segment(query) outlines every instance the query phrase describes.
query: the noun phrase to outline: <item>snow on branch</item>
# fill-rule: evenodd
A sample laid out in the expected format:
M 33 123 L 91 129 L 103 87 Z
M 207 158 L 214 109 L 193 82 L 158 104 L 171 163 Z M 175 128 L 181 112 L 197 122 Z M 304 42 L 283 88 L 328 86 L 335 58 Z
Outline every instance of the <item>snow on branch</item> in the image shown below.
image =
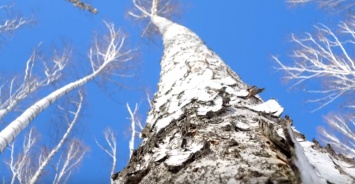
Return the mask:
M 279 66 L 277 69 L 284 71 L 286 74 L 286 79 L 295 81 L 294 86 L 298 85 L 310 79 L 317 79 L 323 81 L 321 88 L 323 89 L 311 89 L 313 86 L 309 86 L 308 92 L 320 95 L 320 97 L 309 101 L 312 102 L 319 102 L 321 105 L 314 110 L 315 111 L 327 105 L 346 93 L 353 93 L 355 89 L 355 64 L 353 58 L 350 54 L 350 50 L 355 44 L 355 33 L 350 24 L 346 23 L 343 23 L 338 26 L 340 26 L 341 38 L 335 34 L 331 29 L 324 25 L 316 26 L 315 27 L 318 32 L 315 36 L 307 32 L 305 38 L 298 38 L 294 35 L 292 35 L 292 41 L 296 44 L 298 48 L 294 50 L 292 56 L 295 62 L 294 62 L 293 66 L 288 66 L 275 57 L 273 58 Z M 353 24 L 355 21 L 355 17 L 351 22 Z

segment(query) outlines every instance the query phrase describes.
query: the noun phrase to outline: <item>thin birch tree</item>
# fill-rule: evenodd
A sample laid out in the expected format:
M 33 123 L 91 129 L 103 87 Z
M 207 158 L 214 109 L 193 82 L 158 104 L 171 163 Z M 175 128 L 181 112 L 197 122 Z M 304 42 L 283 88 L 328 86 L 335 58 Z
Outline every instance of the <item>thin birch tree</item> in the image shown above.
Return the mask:
M 40 113 L 52 103 L 71 91 L 82 86 L 99 75 L 100 73 L 104 72 L 116 67 L 122 66 L 124 62 L 128 62 L 131 58 L 130 54 L 132 50 L 125 50 L 124 43 L 126 41 L 126 37 L 120 30 L 116 30 L 113 24 L 105 22 L 105 24 L 109 31 L 108 35 L 100 39 L 96 39 L 94 45 L 89 51 L 89 62 L 91 66 L 92 71 L 93 72 L 87 75 L 56 90 L 47 96 L 38 101 L 31 106 L 27 109 L 4 129 L 0 133 L 0 152 L 2 152 L 14 139 L 24 128 L 28 126 L 31 121 Z
M 59 142 L 50 152 L 50 153 L 42 158 L 38 168 L 37 169 L 29 181 L 30 184 L 35 184 L 44 171 L 45 167 L 47 167 L 49 164 L 51 160 L 58 152 L 62 147 L 65 142 L 67 141 L 68 137 L 77 121 L 78 121 L 79 115 L 80 111 L 81 112 L 83 100 L 83 95 L 80 91 L 79 94 L 79 100 L 78 102 L 74 102 L 78 109 L 74 112 L 70 111 L 69 113 L 73 115 L 74 116 L 72 121 L 70 123 L 68 119 L 68 127 L 66 131 L 62 137 Z M 84 155 L 86 151 L 87 150 L 83 149 L 76 152 L 76 155 Z M 78 159 L 78 163 L 82 160 L 83 156 L 74 156 Z M 79 144 L 77 143 L 72 143 L 78 141 L 71 141 L 73 142 L 69 144 Z M 58 181 L 62 180 L 59 177 Z M 68 152 L 71 152 L 70 148 Z M 69 172 L 71 171 L 67 171 L 67 173 Z M 77 149 L 79 148 L 74 148 Z
M 106 153 L 110 158 L 111 161 L 110 176 L 113 174 L 116 167 L 117 161 L 117 141 L 116 136 L 114 132 L 111 128 L 106 128 L 103 133 L 105 138 L 105 140 L 108 146 L 104 146 L 95 139 L 96 144 L 98 145 L 100 149 Z M 112 181 L 111 182 L 112 184 Z
M 117 139 L 113 129 L 111 128 L 107 128 L 103 132 L 107 146 L 102 145 L 102 143 L 100 143 L 95 139 L 96 144 L 110 157 L 111 161 L 110 160 L 111 164 L 110 176 L 113 176 L 116 167 L 117 161 Z M 142 124 L 141 123 L 137 117 L 138 108 L 138 104 L 136 104 L 134 110 L 131 109 L 128 103 L 126 103 L 126 106 L 128 111 L 130 115 L 131 129 L 132 133 L 131 134 L 131 138 L 129 142 L 130 157 L 130 159 L 132 155 L 135 147 L 135 143 L 136 137 L 143 128 Z M 138 131 L 136 127 L 136 126 L 138 126 Z M 113 183 L 112 179 L 110 183 Z
M 66 119 L 68 126 L 65 132 L 56 145 L 51 149 L 42 147 L 41 151 L 36 151 L 39 146 L 38 144 L 39 134 L 35 132 L 33 128 L 31 128 L 29 133 L 25 136 L 21 153 L 15 154 L 19 151 L 15 149 L 13 142 L 10 146 L 10 158 L 7 163 L 12 173 L 11 183 L 38 183 L 38 181 L 44 173 L 48 170 L 51 165 L 55 165 L 55 174 L 53 179 L 53 183 L 65 183 L 69 177 L 74 167 L 81 162 L 87 150 L 79 140 L 67 138 L 72 131 L 74 126 L 77 122 L 82 108 L 83 100 L 83 96 L 82 92 L 79 92 L 79 101 L 71 101 L 77 107 L 75 112 L 69 110 L 69 114 L 73 115 L 71 122 L 66 115 Z M 59 157 L 59 160 L 55 161 L 54 157 Z M 60 153 L 62 156 L 55 156 Z M 66 149 L 62 149 L 68 145 Z M 44 151 L 48 149 L 51 151 Z M 66 111 L 68 110 L 60 109 Z M 66 163 L 68 164 L 61 164 Z

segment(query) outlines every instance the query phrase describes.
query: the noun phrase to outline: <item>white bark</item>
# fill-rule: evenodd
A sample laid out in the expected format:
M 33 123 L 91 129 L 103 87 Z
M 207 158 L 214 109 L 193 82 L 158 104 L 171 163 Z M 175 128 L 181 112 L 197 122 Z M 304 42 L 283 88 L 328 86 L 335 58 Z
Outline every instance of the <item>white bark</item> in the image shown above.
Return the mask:
M 92 73 L 78 80 L 68 84 L 57 90 L 40 100 L 24 111 L 21 115 L 8 125 L 5 129 L 0 132 L 0 152 L 2 152 L 15 138 L 35 117 L 52 103 L 67 93 L 85 84 L 94 78 L 107 68 L 106 67 L 115 62 L 123 62 L 131 59 L 128 57 L 129 51 L 125 52 L 121 52 L 125 38 L 120 31 L 116 31 L 112 24 L 106 24 L 109 30 L 109 36 L 106 48 L 103 48 L 97 44 L 90 50 L 90 60 L 93 71 Z
M 67 138 L 71 131 L 73 127 L 76 123 L 78 119 L 80 111 L 81 111 L 83 99 L 83 96 L 80 92 L 79 95 L 80 100 L 78 103 L 77 111 L 76 112 L 72 112 L 74 115 L 73 121 L 69 123 L 69 126 L 67 130 L 57 145 L 51 151 L 46 157 L 46 158 L 40 161 L 40 166 L 31 178 L 29 182 L 31 184 L 35 184 L 38 180 L 41 174 L 43 173 L 44 169 L 49 163 L 52 158 L 62 147 Z
M 7 114 L 13 110 L 16 106 L 19 103 L 40 87 L 47 86 L 58 80 L 61 76 L 61 72 L 66 66 L 69 60 L 70 52 L 66 50 L 64 50 L 61 56 L 55 50 L 55 54 L 51 61 L 54 64 L 48 64 L 44 62 L 44 68 L 45 66 L 44 72 L 45 76 L 40 81 L 33 71 L 34 66 L 36 61 L 37 53 L 38 46 L 33 52 L 31 56 L 28 60 L 26 64 L 25 74 L 23 78 L 22 83 L 18 88 L 14 89 L 13 83 L 15 82 L 16 78 L 12 79 L 9 86 L 9 96 L 7 100 L 2 99 L 0 100 L 0 120 Z M 5 98 L 3 94 L 0 98 Z M 4 100 L 4 102 L 1 102 L 1 100 Z M 54 65 L 50 67 L 50 65 Z
M 318 174 L 320 183 L 351 183 L 353 179 L 350 174 L 354 170 L 347 170 L 343 175 L 347 162 L 341 161 L 337 155 L 332 155 L 321 148 L 312 148 L 313 143 L 308 142 L 295 130 L 289 131 L 292 120 L 288 118 L 278 118 L 284 109 L 274 100 L 264 103 L 258 96 L 247 98 L 245 92 L 248 87 L 221 59 L 221 58 L 208 48 L 199 37 L 188 29 L 156 14 L 157 11 L 153 2 L 153 10 L 142 7 L 143 13 L 150 17 L 153 24 L 157 26 L 163 37 L 164 53 L 161 62 L 161 70 L 158 90 L 152 102 L 152 108 L 148 115 L 147 125 L 142 132 L 143 136 L 143 144 L 133 152 L 129 165 L 120 172 L 114 175 L 115 183 L 300 183 L 308 181 L 309 174 L 305 173 L 302 169 L 306 168 L 310 169 L 307 173 Z M 318 163 L 325 163 L 333 172 L 328 175 L 324 173 L 323 165 Z M 314 155 L 322 154 L 321 158 L 315 159 Z M 330 159 L 336 160 L 335 165 Z M 296 145 L 295 141 L 300 143 Z
M 137 134 L 139 134 L 143 128 L 140 122 L 137 118 L 138 104 L 135 105 L 135 108 L 133 112 L 129 105 L 127 102 L 126 106 L 129 113 L 130 114 L 131 128 L 132 129 L 131 138 L 129 142 L 130 157 L 132 156 L 134 149 L 135 138 Z M 136 127 L 137 125 L 139 128 L 139 130 L 137 132 Z M 112 172 L 111 175 L 113 174 Z

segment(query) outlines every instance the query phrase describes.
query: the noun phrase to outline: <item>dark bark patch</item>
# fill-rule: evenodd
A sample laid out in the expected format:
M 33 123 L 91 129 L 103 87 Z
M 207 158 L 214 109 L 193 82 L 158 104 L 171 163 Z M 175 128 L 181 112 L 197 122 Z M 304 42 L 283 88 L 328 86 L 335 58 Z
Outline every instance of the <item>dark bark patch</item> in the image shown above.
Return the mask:
M 125 184 L 136 184 L 140 183 L 140 182 L 144 177 L 144 176 L 148 174 L 150 170 L 149 168 L 142 170 L 137 172 L 133 174 L 128 174 L 127 177 Z

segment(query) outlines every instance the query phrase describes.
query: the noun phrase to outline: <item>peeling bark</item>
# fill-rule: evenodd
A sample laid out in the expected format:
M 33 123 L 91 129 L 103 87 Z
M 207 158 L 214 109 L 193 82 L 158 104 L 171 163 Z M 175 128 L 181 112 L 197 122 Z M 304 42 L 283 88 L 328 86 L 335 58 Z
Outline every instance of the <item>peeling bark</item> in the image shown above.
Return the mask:
M 152 15 L 151 20 L 159 29 L 163 37 L 164 47 L 164 54 L 161 61 L 161 71 L 158 91 L 155 95 L 147 120 L 147 127 L 142 131 L 143 143 L 133 154 L 127 167 L 113 177 L 115 183 L 300 183 L 310 181 L 305 179 L 311 174 L 318 174 L 317 165 L 309 160 L 308 153 L 302 152 L 305 147 L 317 154 L 320 152 L 328 154 L 322 147 L 316 149 L 306 145 L 311 143 L 305 140 L 304 136 L 291 128 L 292 120 L 288 117 L 284 119 L 279 117 L 284 109 L 274 99 L 264 102 L 257 96 L 248 96 L 248 86 L 221 60 L 219 56 L 205 46 L 198 36 L 186 28 L 157 15 Z M 342 181 L 349 184 L 353 181 L 348 173 L 338 175 L 342 180 L 336 180 L 318 175 L 320 183 Z M 301 170 L 309 166 L 311 167 L 310 173 L 306 174 Z M 338 156 L 331 157 L 338 161 Z

